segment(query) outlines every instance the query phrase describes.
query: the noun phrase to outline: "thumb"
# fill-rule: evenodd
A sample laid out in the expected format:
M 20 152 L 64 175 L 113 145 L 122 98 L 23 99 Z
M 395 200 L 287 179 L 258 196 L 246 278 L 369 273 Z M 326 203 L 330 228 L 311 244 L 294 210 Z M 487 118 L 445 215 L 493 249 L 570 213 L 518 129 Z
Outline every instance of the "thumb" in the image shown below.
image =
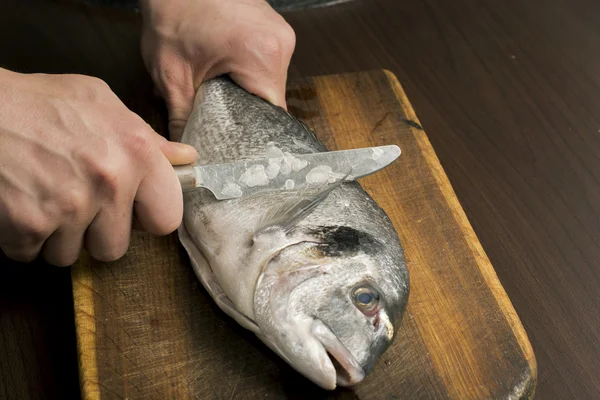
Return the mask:
M 173 166 L 180 165 L 191 164 L 195 162 L 198 158 L 198 154 L 195 148 L 189 145 L 181 143 L 170 141 L 159 135 L 158 136 L 159 146 L 161 150 L 164 155 Z
M 181 138 L 188 119 L 192 110 L 195 94 L 193 85 L 190 82 L 190 85 L 169 90 L 165 98 L 168 110 L 169 121 L 168 126 L 170 138 L 174 141 L 179 141 Z

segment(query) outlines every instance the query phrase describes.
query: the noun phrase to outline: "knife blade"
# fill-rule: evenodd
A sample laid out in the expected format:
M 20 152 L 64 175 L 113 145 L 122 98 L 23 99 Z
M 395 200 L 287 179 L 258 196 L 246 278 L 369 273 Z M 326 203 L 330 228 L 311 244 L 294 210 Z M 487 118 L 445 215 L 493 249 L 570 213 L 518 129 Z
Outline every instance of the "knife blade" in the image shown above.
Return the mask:
M 254 195 L 274 191 L 311 189 L 334 183 L 340 179 L 355 180 L 374 173 L 386 167 L 399 157 L 401 150 L 396 144 L 355 149 L 303 154 L 282 153 L 277 157 L 262 157 L 222 164 L 202 165 L 197 164 L 174 167 L 184 192 L 201 188 L 210 190 L 218 201 Z

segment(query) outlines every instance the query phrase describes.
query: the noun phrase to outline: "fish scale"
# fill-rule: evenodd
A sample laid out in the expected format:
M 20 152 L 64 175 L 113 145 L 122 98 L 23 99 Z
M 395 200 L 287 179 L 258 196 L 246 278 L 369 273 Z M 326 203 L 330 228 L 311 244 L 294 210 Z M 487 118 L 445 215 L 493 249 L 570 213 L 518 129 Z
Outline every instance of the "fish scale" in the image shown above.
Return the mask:
M 205 129 L 204 136 L 192 136 L 188 138 L 190 144 L 197 148 L 199 153 L 198 163 L 203 165 L 237 161 L 262 155 L 270 142 L 275 142 L 282 150 L 300 154 L 304 154 L 309 152 L 307 145 L 313 153 L 327 151 L 326 147 L 318 141 L 310 131 L 299 128 L 296 122 L 274 106 L 263 104 L 261 112 L 265 115 L 265 119 L 257 120 L 237 102 L 222 98 L 222 90 L 237 90 L 236 96 L 253 100 L 253 96 L 240 88 L 229 89 L 225 81 L 216 84 L 214 90 L 206 94 L 206 98 L 201 100 L 215 105 L 215 110 L 205 111 L 191 122 L 190 129 L 195 130 Z M 203 127 L 198 125 L 208 123 L 204 121 L 210 121 L 209 126 Z M 300 141 L 304 145 L 297 145 Z

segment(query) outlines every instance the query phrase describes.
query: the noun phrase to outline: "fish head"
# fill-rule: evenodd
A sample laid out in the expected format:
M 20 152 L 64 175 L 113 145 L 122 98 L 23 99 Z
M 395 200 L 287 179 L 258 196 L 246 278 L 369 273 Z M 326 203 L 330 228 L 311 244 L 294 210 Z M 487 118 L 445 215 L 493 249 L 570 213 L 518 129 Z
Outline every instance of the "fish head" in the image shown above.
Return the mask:
M 261 338 L 265 343 L 298 371 L 325 389 L 334 389 L 336 385 L 351 386 L 363 380 L 379 358 L 393 342 L 398 324 L 407 302 L 408 292 L 408 279 L 403 258 L 393 257 L 380 251 L 345 251 L 338 246 L 334 250 L 328 243 L 302 242 L 283 249 L 270 260 L 259 280 L 254 300 L 255 316 L 262 333 Z M 402 265 L 382 265 L 399 261 Z

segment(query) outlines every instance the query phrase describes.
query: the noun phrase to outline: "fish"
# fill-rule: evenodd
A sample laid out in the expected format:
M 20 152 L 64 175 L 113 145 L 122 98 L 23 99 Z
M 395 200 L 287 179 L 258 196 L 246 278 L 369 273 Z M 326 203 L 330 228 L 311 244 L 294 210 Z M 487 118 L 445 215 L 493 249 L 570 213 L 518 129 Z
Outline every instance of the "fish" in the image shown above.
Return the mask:
M 198 190 L 184 193 L 184 210 L 178 236 L 196 275 L 219 308 L 240 325 L 250 331 L 298 372 L 323 389 L 332 390 L 339 386 L 355 386 L 372 371 L 377 361 L 394 341 L 408 302 L 410 283 L 403 249 L 398 233 L 387 214 L 357 182 L 338 178 L 352 171 L 320 171 L 312 175 L 320 177 L 307 189 L 298 191 L 286 190 L 227 200 L 217 200 L 210 191 Z M 269 156 L 270 176 L 308 167 L 295 161 L 294 154 L 328 151 L 310 128 L 287 111 L 245 90 L 225 75 L 205 81 L 197 90 L 192 111 L 180 141 L 192 145 L 199 152 L 198 164 L 213 164 Z M 231 190 L 242 182 L 224 182 L 224 190 Z

